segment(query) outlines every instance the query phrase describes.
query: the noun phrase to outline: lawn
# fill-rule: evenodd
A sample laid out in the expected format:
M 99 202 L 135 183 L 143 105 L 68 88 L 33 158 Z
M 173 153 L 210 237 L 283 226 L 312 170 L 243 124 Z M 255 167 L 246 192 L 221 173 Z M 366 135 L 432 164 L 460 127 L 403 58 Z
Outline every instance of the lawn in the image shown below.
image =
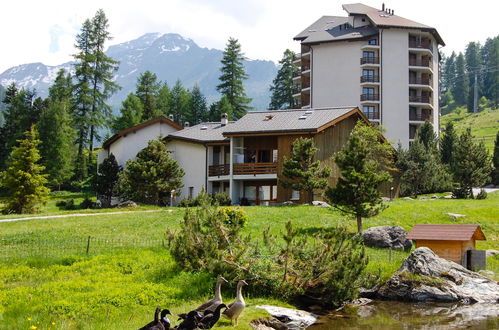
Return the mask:
M 28 329 L 32 326 L 42 329 L 126 329 L 138 328 L 151 320 L 155 305 L 159 305 L 176 313 L 190 310 L 212 295 L 213 281 L 203 272 L 193 274 L 180 271 L 164 246 L 165 231 L 177 228 L 184 212 L 181 208 L 163 208 L 160 212 L 45 219 L 0 223 L 0 329 Z M 484 200 L 396 200 L 389 203 L 390 207 L 378 216 L 364 221 L 364 227 L 395 224 L 410 229 L 415 223 L 479 223 L 488 239 L 477 244 L 479 249 L 499 249 L 499 191 Z M 307 206 L 288 207 L 244 207 L 250 218 L 245 231 L 255 239 L 260 239 L 262 230 L 270 225 L 272 233 L 282 232 L 285 222 L 291 220 L 303 233 L 311 234 L 320 229 L 341 224 L 355 232 L 355 222 L 330 209 Z M 391 275 L 409 253 L 374 249 L 368 249 L 370 260 L 368 272 L 377 272 L 381 267 L 383 279 Z M 237 329 L 250 329 L 248 321 L 267 314 L 254 306 L 262 303 L 287 305 L 279 300 L 248 296 L 248 305 Z M 488 268 L 499 275 L 499 258 L 488 258 Z M 445 212 L 465 214 L 465 218 L 454 222 Z M 55 203 L 55 197 L 42 213 L 61 213 L 50 204 Z M 233 298 L 235 292 L 223 292 L 227 302 Z M 227 321 L 218 323 L 220 329 L 231 328 Z

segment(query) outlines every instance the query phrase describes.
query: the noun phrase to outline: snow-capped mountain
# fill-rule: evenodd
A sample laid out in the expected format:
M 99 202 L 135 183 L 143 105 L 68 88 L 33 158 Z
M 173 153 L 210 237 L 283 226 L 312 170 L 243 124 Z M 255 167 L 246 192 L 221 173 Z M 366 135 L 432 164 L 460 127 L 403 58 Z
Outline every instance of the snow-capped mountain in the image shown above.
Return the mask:
M 219 74 L 220 62 L 223 52 L 216 49 L 201 48 L 193 40 L 185 38 L 178 34 L 148 33 L 136 39 L 109 47 L 105 54 L 120 62 L 119 69 L 116 73 L 115 80 L 123 88 L 110 99 L 110 103 L 116 111 L 128 93 L 134 92 L 138 76 L 145 71 L 149 70 L 157 75 L 158 80 L 167 82 L 171 87 L 179 78 L 185 87 L 192 88 L 197 82 L 210 103 L 220 98 L 216 90 Z M 72 61 L 56 66 L 47 66 L 41 63 L 34 63 L 21 65 L 11 68 L 0 74 L 0 84 L 5 87 L 14 82 L 24 88 L 36 89 L 38 96 L 47 97 L 49 87 L 54 80 L 59 69 L 73 70 Z M 247 60 L 244 64 L 249 78 L 245 83 L 246 92 L 253 100 L 252 104 L 255 109 L 266 109 L 270 98 L 269 87 L 276 74 L 277 68 L 273 62 L 260 60 Z

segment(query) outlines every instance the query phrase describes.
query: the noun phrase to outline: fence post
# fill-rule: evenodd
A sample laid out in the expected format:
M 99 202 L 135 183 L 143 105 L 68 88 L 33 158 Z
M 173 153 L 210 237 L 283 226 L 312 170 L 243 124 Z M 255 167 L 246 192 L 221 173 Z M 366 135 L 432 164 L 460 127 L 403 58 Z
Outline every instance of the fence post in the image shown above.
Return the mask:
M 88 238 L 86 252 L 87 256 L 89 253 L 90 246 L 91 240 L 91 236 L 88 236 Z

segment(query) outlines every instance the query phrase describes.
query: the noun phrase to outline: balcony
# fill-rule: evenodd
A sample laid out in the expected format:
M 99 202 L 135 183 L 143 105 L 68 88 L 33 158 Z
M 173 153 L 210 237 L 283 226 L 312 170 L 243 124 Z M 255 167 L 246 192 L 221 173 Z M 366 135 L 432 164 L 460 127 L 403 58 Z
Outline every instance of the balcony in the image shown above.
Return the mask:
M 379 64 L 380 62 L 380 58 L 378 57 L 363 57 L 361 58 L 360 59 L 360 63 L 361 65 L 368 64 Z
M 375 75 L 365 75 L 360 77 L 360 82 L 363 83 L 379 83 L 380 79 L 379 80 L 379 76 Z
M 230 166 L 229 164 L 226 164 L 222 165 L 213 165 L 209 166 L 208 173 L 209 176 L 222 176 L 229 175 L 230 170 Z
M 412 103 L 423 103 L 432 104 L 433 102 L 432 98 L 429 96 L 409 96 L 409 102 Z
M 432 84 L 432 80 L 428 78 L 420 78 L 410 77 L 409 80 L 409 84 L 424 85 L 431 86 Z
M 366 119 L 373 120 L 379 120 L 380 118 L 380 113 L 378 112 L 364 112 L 364 115 L 368 118 Z
M 245 163 L 233 164 L 233 175 L 247 175 L 268 174 L 277 174 L 277 168 L 278 162 L 271 162 L 269 163 Z
M 410 113 L 409 116 L 409 120 L 412 121 L 432 121 L 432 116 L 428 113 L 423 113 L 419 114 L 415 113 Z
M 379 101 L 380 98 L 380 94 L 361 94 L 360 99 L 360 101 Z
M 431 61 L 428 59 L 409 59 L 409 66 L 417 67 L 428 68 L 432 69 L 433 67 L 432 61 Z
M 431 44 L 427 43 L 423 43 L 411 40 L 409 42 L 409 48 L 416 49 L 427 50 L 431 52 L 432 50 Z

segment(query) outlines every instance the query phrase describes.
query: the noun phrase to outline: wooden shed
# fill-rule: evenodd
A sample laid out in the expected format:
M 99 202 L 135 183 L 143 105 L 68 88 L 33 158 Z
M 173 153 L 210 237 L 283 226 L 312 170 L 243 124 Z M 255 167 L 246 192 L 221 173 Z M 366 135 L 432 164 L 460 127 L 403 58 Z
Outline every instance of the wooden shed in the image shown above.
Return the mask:
M 407 239 L 415 240 L 416 248 L 424 246 L 429 248 L 434 251 L 437 255 L 445 259 L 453 261 L 468 268 L 468 255 L 467 251 L 472 250 L 476 250 L 476 240 L 487 240 L 479 225 L 467 224 L 456 225 L 452 224 L 417 224 L 412 229 L 407 236 Z

